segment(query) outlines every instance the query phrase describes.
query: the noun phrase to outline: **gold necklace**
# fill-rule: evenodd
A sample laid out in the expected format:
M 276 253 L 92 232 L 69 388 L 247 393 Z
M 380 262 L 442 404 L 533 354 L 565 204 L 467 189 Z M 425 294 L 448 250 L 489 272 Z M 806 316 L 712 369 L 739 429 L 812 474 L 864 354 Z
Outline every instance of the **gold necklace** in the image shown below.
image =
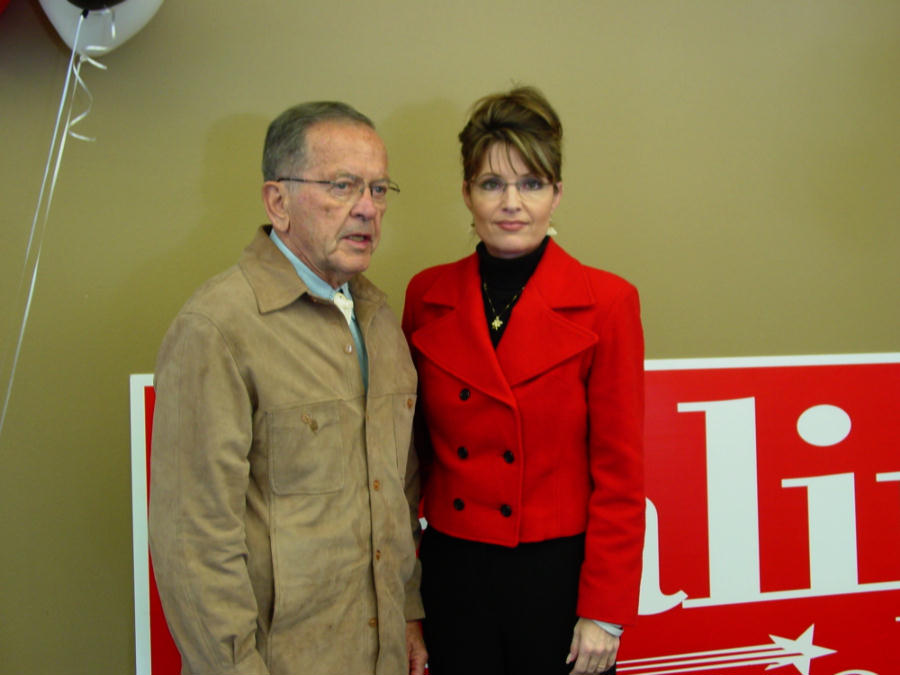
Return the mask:
M 515 293 L 509 302 L 499 313 L 495 308 L 488 292 L 486 282 L 483 282 L 483 289 L 484 295 L 487 300 L 494 317 L 490 324 L 491 328 L 495 331 L 497 331 L 503 326 L 504 321 L 500 319 L 501 315 L 506 313 L 516 301 L 524 288 L 524 285 Z

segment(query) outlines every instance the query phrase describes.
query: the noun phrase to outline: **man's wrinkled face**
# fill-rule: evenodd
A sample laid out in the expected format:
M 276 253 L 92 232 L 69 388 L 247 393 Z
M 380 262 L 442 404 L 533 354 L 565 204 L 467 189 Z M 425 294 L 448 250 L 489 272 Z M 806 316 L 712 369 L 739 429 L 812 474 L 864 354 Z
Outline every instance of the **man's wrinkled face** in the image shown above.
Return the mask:
M 297 182 L 282 182 L 286 191 L 287 231 L 277 231 L 284 244 L 319 276 L 335 288 L 367 269 L 380 238 L 381 224 L 386 204 L 374 202 L 368 184 L 388 178 L 387 154 L 384 144 L 374 129 L 360 123 L 341 121 L 318 122 L 306 131 L 306 165 L 294 175 L 303 179 L 333 181 L 359 178 L 366 182 L 366 187 L 346 201 L 334 196 L 329 185 Z

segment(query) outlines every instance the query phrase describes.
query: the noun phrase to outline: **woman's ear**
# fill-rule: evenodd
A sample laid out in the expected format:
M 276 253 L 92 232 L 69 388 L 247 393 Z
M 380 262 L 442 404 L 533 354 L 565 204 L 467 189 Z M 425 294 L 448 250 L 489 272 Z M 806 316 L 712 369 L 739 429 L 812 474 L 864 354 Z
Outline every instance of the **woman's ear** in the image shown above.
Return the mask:
M 561 180 L 560 182 L 556 183 L 554 187 L 554 197 L 553 199 L 551 213 L 556 209 L 560 202 L 562 196 L 563 188 L 563 184 Z
M 471 197 L 468 181 L 464 180 L 462 183 L 461 190 L 463 200 L 469 210 L 471 211 L 473 207 Z

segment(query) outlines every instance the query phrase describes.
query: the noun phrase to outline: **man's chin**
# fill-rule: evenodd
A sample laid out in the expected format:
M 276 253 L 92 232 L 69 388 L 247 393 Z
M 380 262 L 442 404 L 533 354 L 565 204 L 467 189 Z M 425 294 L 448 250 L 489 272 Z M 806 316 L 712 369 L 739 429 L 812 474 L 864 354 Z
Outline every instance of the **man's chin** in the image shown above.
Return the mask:
M 344 256 L 339 267 L 341 272 L 350 277 L 354 276 L 367 270 L 371 262 L 372 254 L 372 250 L 365 252 L 359 252 L 349 255 Z

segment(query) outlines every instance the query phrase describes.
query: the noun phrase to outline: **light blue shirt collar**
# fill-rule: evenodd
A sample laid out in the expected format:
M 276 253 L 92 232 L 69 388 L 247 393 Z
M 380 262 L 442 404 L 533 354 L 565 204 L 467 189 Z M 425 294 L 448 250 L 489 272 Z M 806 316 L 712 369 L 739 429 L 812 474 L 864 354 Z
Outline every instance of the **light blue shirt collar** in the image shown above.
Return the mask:
M 268 235 L 272 241 L 291 263 L 298 275 L 307 287 L 310 293 L 315 296 L 326 299 L 333 300 L 335 294 L 339 291 L 352 300 L 348 282 L 336 289 L 332 288 L 330 284 L 323 280 L 314 272 L 287 247 L 273 228 Z

